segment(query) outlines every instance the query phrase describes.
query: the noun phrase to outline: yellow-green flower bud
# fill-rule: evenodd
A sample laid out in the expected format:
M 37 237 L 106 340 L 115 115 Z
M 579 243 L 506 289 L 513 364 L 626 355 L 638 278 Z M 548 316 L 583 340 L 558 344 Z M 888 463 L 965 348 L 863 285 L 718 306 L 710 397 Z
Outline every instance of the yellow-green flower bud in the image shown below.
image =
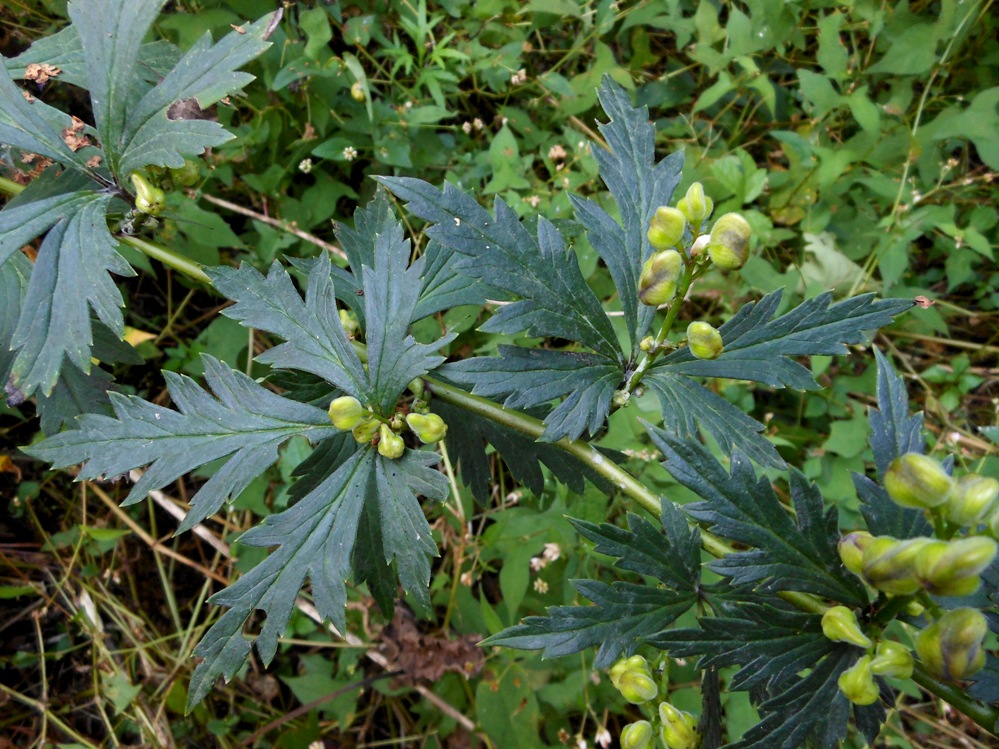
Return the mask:
M 170 168 L 169 173 L 171 179 L 175 185 L 186 187 L 194 185 L 200 179 L 200 169 L 195 161 L 187 159 L 181 167 L 175 168 Z
M 651 672 L 645 657 L 638 655 L 630 656 L 632 657 L 619 659 L 610 669 L 609 674 L 611 681 L 614 686 L 619 688 L 620 679 L 627 671 L 641 671 L 651 676 Z
M 865 549 L 862 560 L 862 571 L 864 576 L 875 588 L 886 593 L 897 595 L 908 595 L 918 592 L 921 586 L 914 569 L 916 559 L 931 540 L 927 538 L 917 538 L 900 541 L 890 537 L 875 537 Z
M 921 616 L 924 612 L 925 608 L 922 604 L 915 600 L 910 600 L 905 607 L 905 613 L 910 616 L 915 617 Z
M 154 186 L 140 174 L 136 172 L 131 174 L 130 178 L 136 191 L 135 206 L 137 211 L 153 216 L 159 216 L 165 208 L 165 195 L 164 191 Z
M 910 678 L 913 672 L 914 664 L 914 659 L 908 648 L 897 642 L 883 640 L 877 644 L 876 653 L 870 664 L 871 672 L 876 675 L 893 677 L 903 679 Z
M 329 417 L 334 426 L 339 430 L 344 431 L 352 430 L 360 423 L 365 412 L 360 402 L 355 397 L 346 395 L 333 399 L 328 410 Z
M 360 81 L 357 81 L 352 84 L 350 91 L 351 96 L 355 101 L 364 102 L 366 98 L 365 88 Z
M 958 680 L 967 678 L 978 672 L 984 666 L 985 654 L 982 644 L 988 630 L 986 618 L 977 609 L 961 608 L 949 612 L 919 633 L 916 639 L 916 651 L 927 670 L 939 677 Z
M 838 550 L 841 560 L 848 571 L 858 575 L 862 573 L 864 551 L 875 538 L 867 531 L 854 531 L 843 536 L 838 543 Z
M 676 246 L 681 242 L 686 225 L 685 215 L 675 208 L 662 206 L 657 209 L 650 222 L 647 236 L 652 247 L 656 250 L 665 250 Z
M 679 710 L 666 701 L 659 704 L 659 716 L 662 723 L 661 736 L 663 741 L 669 749 L 694 749 L 699 743 L 696 718 L 689 713 Z
M 924 548 L 915 563 L 916 575 L 923 586 L 932 594 L 944 596 L 957 596 L 968 595 L 976 591 L 980 585 L 980 576 L 993 560 L 997 551 L 997 542 L 983 535 L 947 541 L 934 540 Z
M 409 413 L 406 417 L 406 422 L 410 428 L 424 444 L 434 443 L 444 438 L 447 432 L 447 426 L 443 420 L 439 415 L 432 413 L 425 414 Z
M 713 201 L 705 195 L 702 183 L 696 182 L 690 185 L 684 197 L 678 201 L 677 208 L 691 224 L 696 225 L 701 223 L 708 218 L 713 210 Z
M 884 487 L 892 501 L 903 507 L 921 509 L 935 507 L 946 502 L 954 486 L 954 481 L 944 470 L 941 464 L 932 458 L 915 452 L 910 452 L 893 460 L 886 471 L 883 481 Z
M 955 485 L 945 507 L 946 516 L 949 521 L 958 525 L 968 527 L 976 525 L 991 512 L 999 493 L 999 481 L 993 478 L 981 476 L 977 474 L 969 474 L 960 478 Z
M 710 258 L 715 265 L 724 270 L 735 270 L 741 268 L 748 258 L 751 227 L 744 217 L 736 213 L 728 213 L 719 218 L 712 229 L 710 241 L 707 248 Z
M 346 309 L 340 309 L 338 313 L 339 318 L 342 328 L 350 339 L 356 336 L 360 327 L 356 314 Z
M 372 440 L 379 429 L 380 423 L 378 419 L 370 414 L 362 417 L 361 421 L 352 429 L 352 434 L 354 438 L 358 443 L 363 444 L 368 443 Z
M 425 386 L 424 382 L 422 378 L 417 377 L 410 382 L 407 387 L 410 392 L 417 398 L 421 398 L 424 394 Z
M 677 286 L 681 274 L 683 262 L 682 258 L 676 250 L 666 250 L 653 254 L 644 265 L 639 280 L 639 296 L 642 303 L 648 306 L 658 306 L 670 302 L 676 294 Z
M 871 668 L 871 656 L 865 655 L 859 659 L 855 665 L 841 674 L 838 679 L 839 688 L 850 702 L 857 705 L 870 705 L 878 700 L 879 692 L 877 685 L 874 680 Z
M 397 459 L 401 457 L 405 450 L 405 445 L 403 439 L 398 435 L 393 432 L 389 425 L 382 423 L 379 430 L 380 437 L 378 444 L 378 452 L 383 456 L 390 459 Z
M 628 669 L 620 676 L 616 686 L 627 701 L 633 704 L 641 704 L 654 699 L 658 696 L 658 686 L 649 672 L 638 669 Z
M 723 352 L 723 342 L 720 332 L 708 323 L 700 321 L 696 321 L 689 324 L 687 330 L 688 345 L 691 353 L 697 359 L 715 359 Z
M 655 736 L 653 727 L 649 721 L 643 720 L 626 725 L 622 730 L 619 738 L 621 749 L 654 749 Z
M 639 343 L 639 347 L 643 352 L 650 353 L 654 350 L 655 346 L 655 338 L 651 335 L 643 338 Z
M 823 633 L 826 638 L 835 642 L 847 642 L 866 649 L 873 646 L 872 641 L 865 635 L 860 627 L 855 614 L 852 610 L 844 606 L 836 606 L 827 610 L 822 617 L 821 624 Z

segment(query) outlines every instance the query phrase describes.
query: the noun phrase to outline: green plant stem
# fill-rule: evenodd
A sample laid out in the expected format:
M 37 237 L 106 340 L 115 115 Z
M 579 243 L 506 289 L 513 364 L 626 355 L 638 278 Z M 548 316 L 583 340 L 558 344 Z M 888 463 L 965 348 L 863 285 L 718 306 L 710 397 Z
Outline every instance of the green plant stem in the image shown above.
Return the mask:
M 161 245 L 132 236 L 117 236 L 118 240 L 142 252 L 148 256 L 157 260 L 163 264 L 176 270 L 195 280 L 207 284 L 211 284 L 211 279 L 204 271 L 201 265 Z
M 991 733 L 995 733 L 999 722 L 999 710 L 969 697 L 963 689 L 951 683 L 942 681 L 927 672 L 921 663 L 916 663 L 912 677 L 913 681 L 960 711 Z
M 24 190 L 24 186 L 6 178 L 0 177 L 0 192 L 6 193 L 7 195 L 14 196 L 18 195 Z

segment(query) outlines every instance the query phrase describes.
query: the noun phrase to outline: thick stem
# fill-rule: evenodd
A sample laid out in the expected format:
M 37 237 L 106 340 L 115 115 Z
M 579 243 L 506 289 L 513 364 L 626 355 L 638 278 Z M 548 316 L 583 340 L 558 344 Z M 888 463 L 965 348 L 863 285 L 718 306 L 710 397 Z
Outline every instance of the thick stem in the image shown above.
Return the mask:
M 995 708 L 969 697 L 963 689 L 951 683 L 943 681 L 926 672 L 923 666 L 917 662 L 912 678 L 919 685 L 963 713 L 989 732 L 995 734 L 999 725 L 999 709 Z
M 15 196 L 19 194 L 24 190 L 24 186 L 6 178 L 0 177 L 0 191 L 11 196 Z
M 131 236 L 119 235 L 118 240 L 134 248 L 193 279 L 211 285 L 211 279 L 204 271 L 201 265 L 161 245 L 146 240 Z

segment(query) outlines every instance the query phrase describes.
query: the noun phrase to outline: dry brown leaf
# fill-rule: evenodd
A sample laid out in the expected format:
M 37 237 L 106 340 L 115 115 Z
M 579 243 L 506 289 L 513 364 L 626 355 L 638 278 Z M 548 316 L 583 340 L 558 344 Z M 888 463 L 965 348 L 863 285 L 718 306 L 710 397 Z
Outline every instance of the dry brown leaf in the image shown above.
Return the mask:
M 35 81 L 40 86 L 44 86 L 51 77 L 56 77 L 62 72 L 60 68 L 47 63 L 32 63 L 27 66 L 23 78 L 27 80 Z

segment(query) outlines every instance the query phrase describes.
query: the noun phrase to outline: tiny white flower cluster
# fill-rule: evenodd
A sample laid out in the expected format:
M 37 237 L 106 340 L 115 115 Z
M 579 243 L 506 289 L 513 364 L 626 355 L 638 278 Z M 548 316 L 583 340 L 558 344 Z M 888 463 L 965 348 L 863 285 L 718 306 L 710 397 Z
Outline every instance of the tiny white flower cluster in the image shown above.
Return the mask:
M 479 118 L 475 118 L 472 122 L 466 121 L 462 124 L 461 128 L 466 135 L 470 135 L 473 130 L 478 132 L 483 130 L 485 126 L 484 122 Z
M 532 557 L 530 561 L 530 566 L 532 571 L 537 572 L 546 567 L 551 562 L 558 560 L 561 554 L 561 549 L 558 543 L 551 542 L 545 544 L 541 557 Z
M 299 163 L 298 168 L 301 173 L 307 174 L 311 172 L 313 164 L 311 158 L 305 158 Z
M 343 151 L 343 157 L 348 161 L 352 161 L 358 156 L 358 151 L 352 146 L 347 146 Z
M 511 75 L 511 85 L 520 85 L 525 83 L 527 79 L 526 69 L 522 68 L 517 71 Z

